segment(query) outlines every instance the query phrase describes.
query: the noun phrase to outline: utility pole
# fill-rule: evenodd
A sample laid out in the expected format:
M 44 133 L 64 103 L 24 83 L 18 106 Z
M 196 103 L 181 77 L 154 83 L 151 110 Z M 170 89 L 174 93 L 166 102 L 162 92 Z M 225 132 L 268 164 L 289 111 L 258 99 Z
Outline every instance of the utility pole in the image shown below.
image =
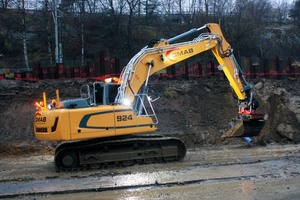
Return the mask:
M 61 29 L 60 22 L 59 18 L 63 17 L 62 16 L 58 16 L 58 13 L 62 14 L 58 9 L 60 4 L 61 4 L 60 0 L 53 0 L 54 2 L 54 11 L 53 16 L 55 27 L 55 56 L 56 64 L 62 64 L 63 62 L 62 45 L 61 32 L 60 27 Z
M 85 52 L 84 45 L 85 38 L 83 37 L 85 36 L 84 33 L 84 25 L 85 9 L 85 0 L 82 0 L 80 15 L 81 27 L 81 66 L 84 66 L 84 56 Z

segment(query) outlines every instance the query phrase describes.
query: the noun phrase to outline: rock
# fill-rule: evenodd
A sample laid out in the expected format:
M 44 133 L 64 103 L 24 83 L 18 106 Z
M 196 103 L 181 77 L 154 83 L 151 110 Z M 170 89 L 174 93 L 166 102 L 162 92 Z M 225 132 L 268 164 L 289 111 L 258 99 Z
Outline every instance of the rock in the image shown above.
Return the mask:
M 297 81 L 297 78 L 292 77 L 288 77 L 287 80 L 290 81 Z
M 295 139 L 295 135 L 298 131 L 299 134 L 299 131 L 295 130 L 290 124 L 286 124 L 282 123 L 278 125 L 277 128 L 278 133 L 283 137 L 284 137 L 290 140 L 294 140 Z
M 263 88 L 263 84 L 264 83 L 260 82 L 258 83 L 254 86 L 255 88 L 255 89 L 259 90 Z
M 212 89 L 206 86 L 204 88 L 206 92 L 211 92 L 212 90 Z
M 17 88 L 18 86 L 17 82 L 18 84 L 18 82 L 13 80 L 3 79 L 5 80 L 1 80 L 0 83 L 0 90 L 9 89 Z

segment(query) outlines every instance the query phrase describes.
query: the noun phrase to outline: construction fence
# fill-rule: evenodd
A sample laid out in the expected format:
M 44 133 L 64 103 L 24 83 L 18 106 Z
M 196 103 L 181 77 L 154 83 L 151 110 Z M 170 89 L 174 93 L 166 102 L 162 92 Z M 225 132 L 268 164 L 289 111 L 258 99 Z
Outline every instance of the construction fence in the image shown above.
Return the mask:
M 63 64 L 59 64 L 54 67 L 44 67 L 38 62 L 32 71 L 18 71 L 14 72 L 13 77 L 6 77 L 4 73 L 0 71 L 0 80 L 9 78 L 9 79 L 33 81 L 52 79 L 84 79 L 103 80 L 108 77 L 119 76 L 122 70 L 119 59 L 115 57 L 109 57 L 107 51 L 103 51 L 98 53 L 93 61 L 88 61 L 86 66 L 66 66 Z M 242 57 L 238 60 L 243 71 L 244 76 L 248 79 L 256 78 L 279 79 L 285 79 L 289 77 L 294 78 L 300 78 L 300 66 L 290 57 L 283 59 L 279 59 L 279 57 L 275 57 L 272 59 L 250 58 L 246 57 Z M 197 62 L 187 61 L 185 62 L 181 62 L 155 74 L 151 79 L 164 80 L 171 80 L 194 79 L 204 77 L 213 77 L 219 79 L 224 79 L 225 77 L 223 72 L 218 70 L 218 64 L 213 61 L 205 62 L 201 61 Z
M 275 57 L 271 59 L 251 58 L 245 57 L 241 57 L 239 60 L 240 66 L 242 70 L 244 76 L 248 79 L 258 78 L 277 79 L 296 78 L 300 78 L 300 66 L 298 62 L 293 62 L 291 57 L 284 59 L 279 59 L 279 57 Z M 182 65 L 171 66 L 164 71 L 166 72 L 159 75 L 159 79 L 189 79 L 193 78 L 208 77 L 206 76 L 222 79 L 226 78 L 223 72 L 218 70 L 218 63 L 211 61 L 204 64 L 201 62 L 192 63 L 186 62 Z

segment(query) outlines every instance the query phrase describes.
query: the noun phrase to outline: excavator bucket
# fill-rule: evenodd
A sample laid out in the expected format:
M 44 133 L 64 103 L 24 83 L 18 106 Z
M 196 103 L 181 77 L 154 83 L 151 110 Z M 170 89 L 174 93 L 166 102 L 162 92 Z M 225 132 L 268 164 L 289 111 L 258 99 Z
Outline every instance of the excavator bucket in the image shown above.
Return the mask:
M 232 121 L 229 128 L 221 137 L 221 138 L 240 137 L 251 137 L 258 136 L 264 126 L 264 122 L 263 118 L 256 118 L 254 119 L 236 119 L 232 120 Z

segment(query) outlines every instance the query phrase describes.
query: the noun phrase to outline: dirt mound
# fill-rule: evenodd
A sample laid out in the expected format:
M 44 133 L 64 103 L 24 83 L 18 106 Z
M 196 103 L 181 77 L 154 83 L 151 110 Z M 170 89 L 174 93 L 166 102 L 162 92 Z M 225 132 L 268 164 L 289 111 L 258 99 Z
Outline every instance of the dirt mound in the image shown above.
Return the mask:
M 161 82 L 155 86 L 161 89 L 162 97 L 155 107 L 160 121 L 159 127 L 161 132 L 172 132 L 184 139 L 189 146 L 197 146 L 206 144 L 213 145 L 232 143 L 240 143 L 241 139 L 231 139 L 221 140 L 220 137 L 226 129 L 229 121 L 236 116 L 237 110 L 237 101 L 227 81 L 223 81 L 211 79 L 181 82 L 179 81 Z M 254 138 L 256 142 L 263 143 L 261 144 L 276 142 L 280 143 L 299 142 L 300 130 L 299 124 L 300 120 L 300 89 L 300 85 L 298 81 L 294 81 L 290 82 L 286 80 L 275 81 L 265 80 L 257 80 L 253 83 L 255 90 L 254 95 L 260 103 L 260 107 L 258 111 L 263 114 L 266 120 L 266 124 L 259 138 Z
M 34 140 L 30 141 L 28 140 L 20 141 L 22 140 L 18 140 L 14 141 L 9 141 L 5 143 L 3 142 L 0 143 L 1 144 L 0 151 L 0 157 L 4 157 L 8 155 L 20 156 L 29 155 L 45 155 L 54 154 L 55 148 L 54 144 L 53 144 L 46 142 L 42 142 Z
M 300 142 L 300 85 L 299 81 L 291 81 L 287 80 L 285 81 L 265 81 L 258 83 L 262 86 L 257 87 L 257 95 L 261 98 L 263 107 L 265 111 L 266 125 L 261 134 L 260 140 L 268 141 L 273 140 L 277 142 L 288 141 Z
M 220 137 L 227 126 L 228 121 L 235 117 L 237 112 L 237 100 L 233 98 L 233 94 L 228 82 L 225 80 L 217 80 L 208 78 L 186 81 L 174 81 L 176 80 L 153 82 L 150 85 L 150 89 L 160 96 L 159 100 L 153 103 L 159 122 L 158 126 L 159 130 L 158 133 L 168 135 L 175 135 L 183 139 L 189 147 L 197 147 L 203 145 L 216 145 L 237 142 L 241 142 L 241 139 L 231 139 L 221 140 Z M 33 129 L 33 118 L 35 111 L 34 102 L 41 100 L 43 91 L 46 91 L 49 99 L 55 98 L 55 89 L 59 89 L 60 93 L 61 99 L 67 99 L 79 97 L 81 85 L 87 82 L 82 80 L 77 81 L 51 81 L 29 82 L 6 80 L 0 80 L 0 106 L 1 110 L 0 127 L 0 150 L 6 154 L 18 154 L 25 151 L 26 147 L 33 152 L 37 152 L 44 147 L 49 150 L 54 146 L 46 142 L 37 141 L 34 136 Z M 255 80 L 255 94 L 256 98 L 260 103 L 259 111 L 265 115 L 266 120 L 266 124 L 260 137 L 255 139 L 258 142 L 266 143 L 275 142 L 300 142 L 300 81 L 278 80 Z

